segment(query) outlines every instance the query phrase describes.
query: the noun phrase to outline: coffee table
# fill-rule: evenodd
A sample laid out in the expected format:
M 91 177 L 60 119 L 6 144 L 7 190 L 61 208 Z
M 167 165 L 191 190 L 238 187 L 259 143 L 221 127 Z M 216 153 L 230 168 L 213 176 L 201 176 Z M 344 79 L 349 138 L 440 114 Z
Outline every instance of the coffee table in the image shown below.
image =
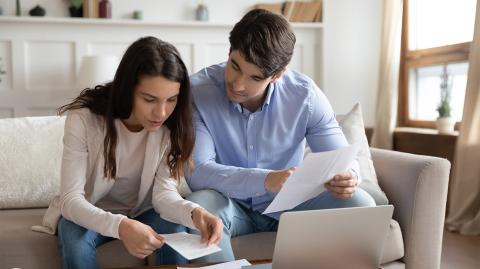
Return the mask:
M 211 265 L 216 264 L 214 263 L 201 263 L 197 264 L 193 264 L 177 265 L 167 265 L 151 266 L 139 267 L 123 268 L 126 269 L 175 269 L 180 266 L 181 267 L 189 267 L 194 268 Z M 260 264 L 271 263 L 272 261 L 271 259 L 268 259 L 264 260 L 250 260 L 248 261 L 252 264 Z

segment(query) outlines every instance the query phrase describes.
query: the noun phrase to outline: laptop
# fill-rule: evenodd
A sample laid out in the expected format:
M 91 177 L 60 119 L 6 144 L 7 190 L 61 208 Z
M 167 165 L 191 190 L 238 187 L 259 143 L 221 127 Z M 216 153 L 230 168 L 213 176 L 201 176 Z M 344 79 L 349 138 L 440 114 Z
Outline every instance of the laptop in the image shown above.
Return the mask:
M 359 269 L 375 269 L 380 268 L 383 247 L 388 231 L 393 212 L 393 205 L 384 206 L 331 209 L 290 212 L 286 212 L 281 215 L 275 245 L 272 264 L 253 265 L 241 268 L 284 269 L 290 268 L 307 269 L 319 268 L 332 269 L 354 268 Z

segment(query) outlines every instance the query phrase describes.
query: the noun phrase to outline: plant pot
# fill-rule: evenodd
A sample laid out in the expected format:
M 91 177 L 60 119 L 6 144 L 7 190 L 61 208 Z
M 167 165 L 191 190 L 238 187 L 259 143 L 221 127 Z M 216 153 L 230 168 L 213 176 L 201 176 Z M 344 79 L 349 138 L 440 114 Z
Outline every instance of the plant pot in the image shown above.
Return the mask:
M 453 118 L 449 117 L 438 117 L 436 121 L 436 127 L 438 131 L 440 134 L 444 134 L 453 133 L 454 131 L 455 121 Z
M 81 6 L 77 8 L 73 6 L 70 6 L 69 9 L 70 17 L 83 17 L 83 5 L 81 5 Z

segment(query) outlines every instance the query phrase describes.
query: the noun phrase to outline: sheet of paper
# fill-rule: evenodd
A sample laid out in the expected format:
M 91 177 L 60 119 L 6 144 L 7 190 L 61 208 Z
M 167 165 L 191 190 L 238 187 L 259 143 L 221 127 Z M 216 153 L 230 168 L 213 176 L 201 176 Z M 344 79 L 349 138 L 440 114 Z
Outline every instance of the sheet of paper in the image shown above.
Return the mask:
M 246 266 L 251 265 L 247 260 L 243 259 L 242 260 L 238 260 L 229 262 L 222 263 L 209 266 L 200 267 L 196 267 L 196 268 L 209 269 L 240 269 L 243 267 L 241 266 Z M 190 269 L 193 267 L 177 267 L 177 269 Z
M 315 197 L 325 190 L 323 185 L 335 175 L 338 173 L 347 171 L 356 157 L 359 149 L 358 144 L 353 144 L 346 147 L 331 151 L 314 153 L 308 154 L 302 163 L 297 167 L 295 172 L 291 175 L 275 198 L 263 213 L 266 214 L 280 211 L 289 210 L 306 201 Z
M 180 254 L 187 259 L 190 260 L 205 256 L 217 252 L 222 250 L 216 245 L 214 244 L 208 246 L 205 244 L 201 243 L 201 239 L 200 235 L 193 234 L 189 234 L 185 232 L 179 232 L 181 233 L 165 234 L 160 235 L 165 239 L 165 243 L 171 247 Z

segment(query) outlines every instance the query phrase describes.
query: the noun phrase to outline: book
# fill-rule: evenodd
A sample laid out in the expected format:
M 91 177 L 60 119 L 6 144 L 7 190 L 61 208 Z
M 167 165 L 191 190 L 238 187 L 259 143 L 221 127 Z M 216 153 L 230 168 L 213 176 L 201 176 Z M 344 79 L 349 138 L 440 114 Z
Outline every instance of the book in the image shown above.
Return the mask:
M 254 6 L 255 9 L 262 9 L 270 11 L 274 13 L 281 14 L 282 14 L 282 5 L 284 4 L 269 4 L 259 3 Z

